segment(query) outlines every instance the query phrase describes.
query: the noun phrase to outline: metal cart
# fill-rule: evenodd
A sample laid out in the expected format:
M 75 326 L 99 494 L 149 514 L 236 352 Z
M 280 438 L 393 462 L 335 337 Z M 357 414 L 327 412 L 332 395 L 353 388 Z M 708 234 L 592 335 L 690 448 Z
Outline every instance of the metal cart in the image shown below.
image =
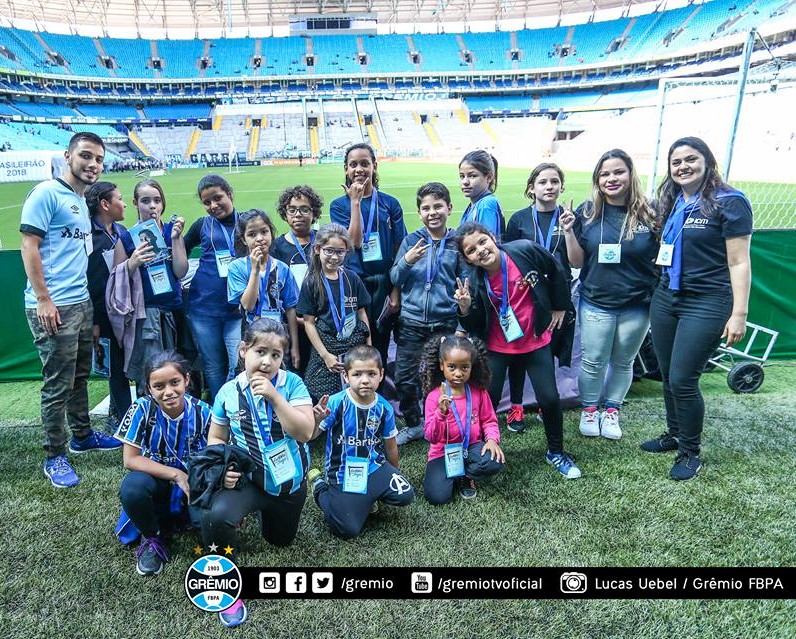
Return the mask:
M 778 337 L 778 332 L 759 325 L 747 322 L 747 337 L 742 351 L 734 347 L 719 347 L 714 355 L 708 362 L 705 370 L 711 370 L 717 367 L 727 371 L 727 384 L 735 393 L 754 393 L 760 388 L 764 380 L 764 373 L 763 364 L 765 364 Z M 755 342 L 768 339 L 764 352 L 761 356 L 755 356 L 750 353 Z

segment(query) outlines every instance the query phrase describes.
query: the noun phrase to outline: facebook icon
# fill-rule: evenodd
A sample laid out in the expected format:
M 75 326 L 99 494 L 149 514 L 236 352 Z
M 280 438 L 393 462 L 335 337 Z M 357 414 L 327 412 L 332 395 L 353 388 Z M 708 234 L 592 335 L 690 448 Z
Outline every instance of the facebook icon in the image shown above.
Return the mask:
M 307 592 L 307 575 L 303 572 L 287 572 L 285 578 L 285 593 L 299 594 Z

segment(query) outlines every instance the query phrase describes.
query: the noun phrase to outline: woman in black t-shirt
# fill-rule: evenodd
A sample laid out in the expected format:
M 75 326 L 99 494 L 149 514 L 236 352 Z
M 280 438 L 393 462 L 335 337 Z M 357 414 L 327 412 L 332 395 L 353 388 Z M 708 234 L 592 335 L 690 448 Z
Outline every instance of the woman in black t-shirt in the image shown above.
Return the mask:
M 685 137 L 674 142 L 668 151 L 668 175 L 658 189 L 662 236 L 657 262 L 663 273 L 652 298 L 652 326 L 653 342 L 662 375 L 667 418 L 667 430 L 657 438 L 644 442 L 640 447 L 647 452 L 679 451 L 669 476 L 678 481 L 693 478 L 701 469 L 700 448 L 704 417 L 704 403 L 699 388 L 699 379 L 709 358 L 723 339 L 728 347 L 739 342 L 745 334 L 751 278 L 750 241 L 752 230 L 752 207 L 744 194 L 724 183 L 718 171 L 715 157 L 704 141 L 695 137 Z
M 633 362 L 649 329 L 649 304 L 656 276 L 654 263 L 659 241 L 654 232 L 654 211 L 644 195 L 631 158 L 622 150 L 614 149 L 603 154 L 594 169 L 592 199 L 582 204 L 575 213 L 564 210 L 559 218 L 564 229 L 570 265 L 580 269 L 581 294 L 579 313 L 582 355 L 579 382 L 582 410 L 579 428 L 582 435 L 617 440 L 622 436 L 619 420 L 619 411 L 632 382 Z M 604 403 L 604 412 L 599 412 L 601 397 Z

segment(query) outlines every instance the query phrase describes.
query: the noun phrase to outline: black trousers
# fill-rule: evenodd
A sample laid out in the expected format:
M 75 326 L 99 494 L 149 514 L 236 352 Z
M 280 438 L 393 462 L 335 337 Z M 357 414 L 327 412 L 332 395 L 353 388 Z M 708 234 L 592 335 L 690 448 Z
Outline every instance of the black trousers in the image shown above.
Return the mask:
M 152 537 L 159 533 L 166 536 L 171 532 L 175 519 L 170 512 L 170 500 L 173 488 L 171 482 L 161 479 L 140 471 L 132 471 L 123 478 L 120 489 L 120 499 L 124 510 L 132 522 L 143 536 Z M 198 511 L 190 506 L 188 512 L 193 524 L 198 527 Z
M 408 427 L 414 427 L 422 424 L 423 408 L 420 403 L 421 389 L 419 366 L 424 346 L 429 339 L 436 334 L 452 334 L 456 328 L 456 322 L 424 325 L 419 325 L 402 321 L 397 332 L 397 343 L 394 381 L 399 399 L 401 412 Z
M 489 361 L 492 374 L 492 381 L 489 393 L 493 406 L 497 407 L 500 400 L 507 370 L 514 361 L 522 365 L 532 384 L 542 415 L 549 452 L 558 453 L 563 451 L 563 419 L 559 394 L 556 384 L 554 360 L 549 344 L 544 347 L 524 354 L 508 354 L 489 352 Z
M 454 492 L 455 478 L 449 478 L 446 473 L 444 456 L 432 460 L 427 463 L 424 479 L 424 493 L 427 500 L 434 505 L 440 505 L 452 501 Z M 478 480 L 495 475 L 503 470 L 505 464 L 492 459 L 488 451 L 485 455 L 480 454 L 485 442 L 478 442 L 468 447 L 468 455 L 464 462 L 466 476 L 474 480 Z
M 715 293 L 702 293 L 676 292 L 664 287 L 658 287 L 653 295 L 651 306 L 651 325 L 653 345 L 661 369 L 668 432 L 678 438 L 680 451 L 699 454 L 704 420 L 704 402 L 699 386 L 699 379 L 709 358 L 713 355 L 720 343 L 721 335 L 732 310 L 733 299 L 731 291 L 719 291 Z
M 247 514 L 256 511 L 261 514 L 261 533 L 264 539 L 275 546 L 288 546 L 294 539 L 298 529 L 299 521 L 306 497 L 307 488 L 305 481 L 299 490 L 286 496 L 275 496 L 269 494 L 248 480 L 240 489 L 221 489 L 213 498 L 210 508 L 202 511 L 201 523 L 203 543 L 206 547 L 214 543 L 220 548 L 233 547 L 233 555 L 237 555 L 237 527 Z
M 99 327 L 100 337 L 108 338 L 110 346 L 109 358 L 110 362 L 110 374 L 108 380 L 110 399 L 110 415 L 114 415 L 121 421 L 132 403 L 129 382 L 124 370 L 124 353 L 119 344 L 106 317 L 96 321 Z
M 382 358 L 382 364 L 386 369 L 390 337 L 395 325 L 394 317 L 388 321 L 386 326 L 381 330 L 376 326 L 385 301 L 393 288 L 388 274 L 380 274 L 378 275 L 366 275 L 361 278 L 365 287 L 371 296 L 371 304 L 367 307 L 372 346 L 379 351 Z

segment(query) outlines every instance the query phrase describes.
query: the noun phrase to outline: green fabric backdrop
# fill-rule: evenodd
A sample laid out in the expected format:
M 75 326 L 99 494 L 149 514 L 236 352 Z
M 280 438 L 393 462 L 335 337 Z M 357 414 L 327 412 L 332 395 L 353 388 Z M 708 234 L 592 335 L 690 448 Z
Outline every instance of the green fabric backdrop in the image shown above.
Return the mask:
M 771 357 L 778 359 L 796 359 L 796 353 L 796 263 L 796 230 L 768 230 L 755 232 L 752 244 L 753 282 L 750 304 L 749 321 L 781 332 Z M 0 251 L 0 290 L 4 291 L 5 301 L 0 312 L 0 381 L 31 380 L 40 379 L 40 363 L 34 347 L 24 314 L 23 292 L 26 279 L 19 251 Z M 760 353 L 765 346 L 767 340 L 761 339 L 757 349 L 757 341 L 753 352 Z

